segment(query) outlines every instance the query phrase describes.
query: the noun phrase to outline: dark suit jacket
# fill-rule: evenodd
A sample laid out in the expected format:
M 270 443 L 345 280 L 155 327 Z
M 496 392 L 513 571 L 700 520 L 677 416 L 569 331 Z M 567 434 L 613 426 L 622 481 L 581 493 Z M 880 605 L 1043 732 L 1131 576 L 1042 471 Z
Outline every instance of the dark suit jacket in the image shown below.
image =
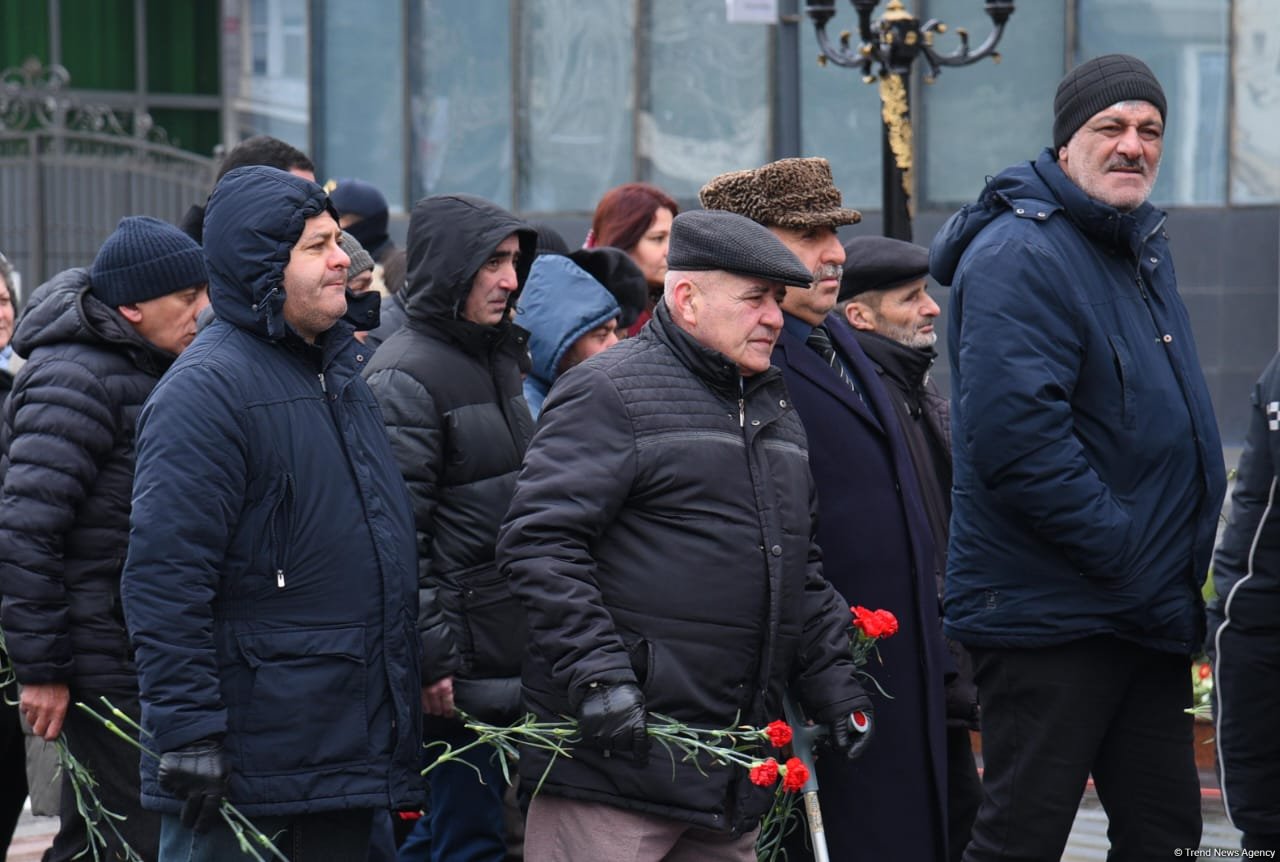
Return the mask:
M 845 322 L 832 315 L 825 321 L 833 342 L 856 377 L 865 404 L 811 348 L 784 329 L 773 354 L 806 430 L 819 503 L 818 541 L 823 550 L 825 576 L 851 604 L 891 610 L 900 622 L 900 633 L 881 644 L 882 666 L 873 659 L 867 668 L 892 699 L 874 695 L 877 734 L 866 754 L 852 764 L 825 757 L 818 764 L 823 814 L 832 823 L 855 818 L 858 828 L 827 831 L 832 859 L 945 859 L 945 737 L 944 678 L 950 664 L 939 626 L 939 605 L 933 578 L 933 542 L 909 451 L 885 387 Z

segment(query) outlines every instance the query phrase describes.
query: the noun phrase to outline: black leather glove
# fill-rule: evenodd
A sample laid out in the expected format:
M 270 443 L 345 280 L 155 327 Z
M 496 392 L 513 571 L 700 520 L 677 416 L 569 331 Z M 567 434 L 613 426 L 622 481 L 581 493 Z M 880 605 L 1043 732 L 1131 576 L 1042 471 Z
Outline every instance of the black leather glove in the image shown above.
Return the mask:
M 637 685 L 629 682 L 613 685 L 592 685 L 578 707 L 579 730 L 585 743 L 604 750 L 606 756 L 612 752 L 626 752 L 642 763 L 646 760 L 650 741 L 646 729 L 644 697 Z
M 874 723 L 870 708 L 855 711 L 839 717 L 828 724 L 829 733 L 827 739 L 828 745 L 835 751 L 850 760 L 857 759 L 869 744 L 873 734 Z
M 158 770 L 158 780 L 162 789 L 184 800 L 181 816 L 182 824 L 200 834 L 206 833 L 218 821 L 221 802 L 226 794 L 230 775 L 230 768 L 220 742 L 216 740 L 205 739 L 192 743 L 186 747 L 162 754 Z

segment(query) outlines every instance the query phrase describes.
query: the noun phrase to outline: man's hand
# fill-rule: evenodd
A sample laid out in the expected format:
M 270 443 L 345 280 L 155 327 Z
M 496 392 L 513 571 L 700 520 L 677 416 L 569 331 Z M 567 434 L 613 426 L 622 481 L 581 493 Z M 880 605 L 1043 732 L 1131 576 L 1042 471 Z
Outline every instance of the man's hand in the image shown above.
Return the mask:
M 643 694 L 634 683 L 623 683 L 614 685 L 599 685 L 590 688 L 578 708 L 579 729 L 585 743 L 601 749 L 607 754 L 611 752 L 628 752 L 641 762 L 647 758 L 649 740 L 646 728 L 646 714 Z
M 21 686 L 20 709 L 35 734 L 51 743 L 60 735 L 70 701 L 68 685 L 62 683 L 28 684 Z
M 853 760 L 860 756 L 869 744 L 873 734 L 873 723 L 871 709 L 857 711 L 844 715 L 829 723 L 829 734 L 827 740 L 830 747 L 848 759 Z
M 453 676 L 446 676 L 422 688 L 422 705 L 424 712 L 430 715 L 448 718 L 454 716 Z
M 230 775 L 230 768 L 220 743 L 216 740 L 205 739 L 193 743 L 183 748 L 161 754 L 157 777 L 161 788 L 184 801 L 181 816 L 181 824 L 199 834 L 207 833 L 219 818 L 221 803 L 226 794 Z

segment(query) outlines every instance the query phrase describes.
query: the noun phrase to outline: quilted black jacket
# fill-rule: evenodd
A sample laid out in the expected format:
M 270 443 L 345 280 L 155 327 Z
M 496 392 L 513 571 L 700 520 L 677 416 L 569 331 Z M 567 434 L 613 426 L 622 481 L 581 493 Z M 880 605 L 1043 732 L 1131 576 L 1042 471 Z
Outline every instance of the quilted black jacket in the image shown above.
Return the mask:
M 4 595 L 0 618 L 19 681 L 30 684 L 59 682 L 94 691 L 130 691 L 137 685 L 119 597 L 119 584 L 129 538 L 130 496 L 135 464 L 134 431 L 143 402 L 175 357 L 144 340 L 120 315 L 90 295 L 88 270 L 74 268 L 59 274 L 35 292 L 14 333 L 14 349 L 29 359 L 18 373 L 0 425 L 0 512 L 0 595 Z

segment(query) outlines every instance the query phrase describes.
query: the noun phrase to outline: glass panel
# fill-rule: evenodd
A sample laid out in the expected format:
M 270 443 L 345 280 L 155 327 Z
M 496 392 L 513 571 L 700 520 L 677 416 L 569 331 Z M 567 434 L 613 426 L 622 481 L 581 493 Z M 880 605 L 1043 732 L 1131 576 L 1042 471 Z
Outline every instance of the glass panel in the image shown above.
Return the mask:
M 1231 197 L 1232 203 L 1256 204 L 1280 202 L 1280 31 L 1276 26 L 1276 8 L 1274 0 L 1235 0 L 1234 115 Z
M 309 153 L 309 84 L 306 73 L 307 61 L 305 40 L 297 37 L 306 33 L 306 0 L 247 0 L 241 8 L 248 21 L 241 21 L 241 72 L 233 93 L 236 133 L 240 138 L 262 133 L 275 136 Z
M 404 59 L 401 0 L 325 0 L 320 37 L 325 59 L 313 97 L 322 105 L 317 116 L 324 125 L 317 131 L 317 152 L 312 154 L 322 175 L 319 179 L 354 177 L 372 183 L 384 193 L 392 209 L 405 209 L 403 127 Z
M 802 102 L 802 155 L 825 157 L 830 161 L 836 186 L 842 191 L 844 205 L 858 209 L 879 210 L 881 206 L 881 125 L 878 86 L 863 83 L 860 70 L 839 67 L 832 64 L 821 66 L 816 59 L 820 52 L 812 24 L 807 19 L 801 23 L 800 43 Z M 828 24 L 828 33 L 838 33 L 841 28 L 857 28 L 857 19 L 851 7 L 840 7 L 837 17 Z
M 27 57 L 34 57 L 44 64 L 49 63 L 49 17 L 47 0 L 29 0 L 29 2 L 0 4 L 0 70 L 20 65 Z
M 647 91 L 637 114 L 637 147 L 648 168 L 645 177 L 679 199 L 696 199 L 699 188 L 714 176 L 725 171 L 757 167 L 768 160 L 770 151 L 769 74 L 770 70 L 769 29 L 757 24 L 727 24 L 724 0 L 652 0 L 646 29 L 649 37 Z
M 594 0 L 589 4 L 576 0 L 524 0 L 521 13 L 523 57 L 521 119 L 524 146 L 520 166 L 521 181 L 520 208 L 526 211 L 591 211 L 604 191 L 631 178 L 633 169 L 632 126 L 632 85 L 634 77 L 634 3 L 630 0 Z
M 412 141 L 411 199 L 442 192 L 464 192 L 479 195 L 509 208 L 512 204 L 512 78 L 509 0 L 424 0 L 410 4 L 410 69 Z
M 219 76 L 220 60 L 218 34 L 220 30 L 217 5 L 212 3 L 180 4 L 165 0 L 148 0 L 146 10 L 148 90 L 152 92 L 215 95 L 219 92 Z
M 1042 149 L 1052 143 L 1053 95 L 1065 69 L 1064 0 L 1038 0 L 1017 4 L 998 48 L 1000 63 L 989 58 L 967 67 L 944 67 L 934 83 L 918 86 L 913 109 L 917 139 L 917 197 L 927 206 L 946 208 L 976 199 L 987 177 L 1016 163 L 1036 158 Z M 992 23 L 975 0 L 928 0 L 926 17 L 941 19 L 949 31 L 934 38 L 934 49 L 945 55 L 961 45 L 955 31 L 962 26 L 970 33 L 970 49 L 980 46 L 992 29 Z M 918 81 L 930 72 L 923 57 L 916 62 Z
M 1111 0 L 1079 0 L 1080 60 L 1110 53 L 1133 53 L 1149 65 L 1163 86 L 1168 106 L 1162 168 L 1151 198 L 1158 205 L 1220 204 L 1225 201 L 1226 190 L 1228 65 L 1227 61 L 1229 4 L 1187 0 L 1131 0 L 1121 4 Z M 1274 3 L 1262 3 L 1267 8 L 1274 23 Z
M 62 64 L 70 71 L 72 88 L 132 91 L 136 85 L 134 22 L 134 0 L 63 0 L 60 15 Z

